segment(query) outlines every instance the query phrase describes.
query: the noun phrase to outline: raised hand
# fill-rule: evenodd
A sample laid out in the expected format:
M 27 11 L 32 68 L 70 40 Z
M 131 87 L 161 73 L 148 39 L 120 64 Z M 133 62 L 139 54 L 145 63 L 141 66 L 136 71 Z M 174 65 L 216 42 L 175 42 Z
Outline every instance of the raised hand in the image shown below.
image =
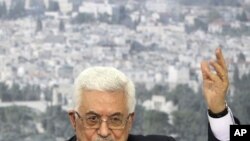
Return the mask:
M 212 61 L 202 61 L 201 64 L 201 68 L 203 79 L 203 92 L 208 108 L 214 113 L 218 113 L 224 110 L 226 106 L 225 102 L 227 91 L 229 84 L 228 76 L 228 72 L 224 57 L 220 48 L 217 48 L 215 53 L 216 55 L 216 60 Z M 213 72 L 210 68 L 210 67 L 214 68 L 215 72 Z

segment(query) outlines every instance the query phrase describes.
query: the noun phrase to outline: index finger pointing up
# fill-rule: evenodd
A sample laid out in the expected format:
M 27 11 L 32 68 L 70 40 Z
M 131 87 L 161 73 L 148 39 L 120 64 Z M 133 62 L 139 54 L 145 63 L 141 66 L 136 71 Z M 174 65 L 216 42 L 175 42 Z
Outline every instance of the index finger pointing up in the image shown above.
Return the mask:
M 216 50 L 216 56 L 218 64 L 225 70 L 227 70 L 227 68 L 226 63 L 221 50 L 222 49 L 218 48 Z

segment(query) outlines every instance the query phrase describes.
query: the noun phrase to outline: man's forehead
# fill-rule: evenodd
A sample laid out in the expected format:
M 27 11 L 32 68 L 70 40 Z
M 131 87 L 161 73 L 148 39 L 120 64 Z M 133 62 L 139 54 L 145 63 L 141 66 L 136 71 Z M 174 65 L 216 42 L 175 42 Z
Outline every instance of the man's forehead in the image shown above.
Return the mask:
M 93 91 L 83 91 L 83 92 L 79 98 L 79 108 L 85 113 L 91 111 L 93 111 L 99 113 L 103 113 L 107 114 L 107 113 L 111 114 L 119 112 L 122 113 L 124 113 L 124 111 L 127 111 L 127 102 L 126 97 L 123 91 L 114 91 L 110 92 L 104 91 L 95 91 L 91 90 Z
M 110 100 L 110 101 L 114 99 L 122 99 L 126 100 L 126 96 L 124 91 L 122 90 L 108 91 L 92 90 L 83 90 L 80 95 L 82 96 L 80 98 L 83 100 L 98 100 L 103 99 Z

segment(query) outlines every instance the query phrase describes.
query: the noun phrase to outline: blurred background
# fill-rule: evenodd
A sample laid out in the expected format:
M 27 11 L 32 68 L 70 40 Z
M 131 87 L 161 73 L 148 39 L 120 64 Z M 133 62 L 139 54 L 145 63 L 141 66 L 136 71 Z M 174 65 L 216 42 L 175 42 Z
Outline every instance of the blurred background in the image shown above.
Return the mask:
M 230 87 L 228 93 L 228 103 L 234 114 L 241 120 L 242 124 L 250 124 L 250 73 L 250 0 L 0 0 L 0 141 L 63 141 L 74 135 L 67 116 L 67 110 L 71 106 L 74 78 L 85 68 L 98 65 L 116 67 L 130 77 L 136 84 L 137 96 L 136 119 L 132 133 L 137 134 L 152 134 L 171 135 L 179 141 L 207 141 L 207 121 L 206 106 L 203 99 L 201 85 L 200 61 L 214 59 L 215 48 L 221 47 L 228 64 L 230 80 Z

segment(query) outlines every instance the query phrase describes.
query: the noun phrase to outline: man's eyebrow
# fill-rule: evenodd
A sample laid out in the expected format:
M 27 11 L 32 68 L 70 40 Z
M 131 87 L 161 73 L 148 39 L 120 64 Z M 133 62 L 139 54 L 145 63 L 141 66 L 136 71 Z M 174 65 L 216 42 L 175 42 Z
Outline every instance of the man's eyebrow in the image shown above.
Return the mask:
M 99 116 L 101 116 L 101 115 L 93 111 L 90 111 L 85 114 L 87 115 L 91 115 L 91 114 Z M 122 116 L 124 115 L 120 112 L 116 112 L 110 115 L 108 116 Z
M 92 114 L 100 116 L 99 114 L 93 111 L 90 111 L 85 114 L 87 115 Z
M 120 112 L 117 112 L 110 115 L 111 116 L 122 116 L 124 115 Z

